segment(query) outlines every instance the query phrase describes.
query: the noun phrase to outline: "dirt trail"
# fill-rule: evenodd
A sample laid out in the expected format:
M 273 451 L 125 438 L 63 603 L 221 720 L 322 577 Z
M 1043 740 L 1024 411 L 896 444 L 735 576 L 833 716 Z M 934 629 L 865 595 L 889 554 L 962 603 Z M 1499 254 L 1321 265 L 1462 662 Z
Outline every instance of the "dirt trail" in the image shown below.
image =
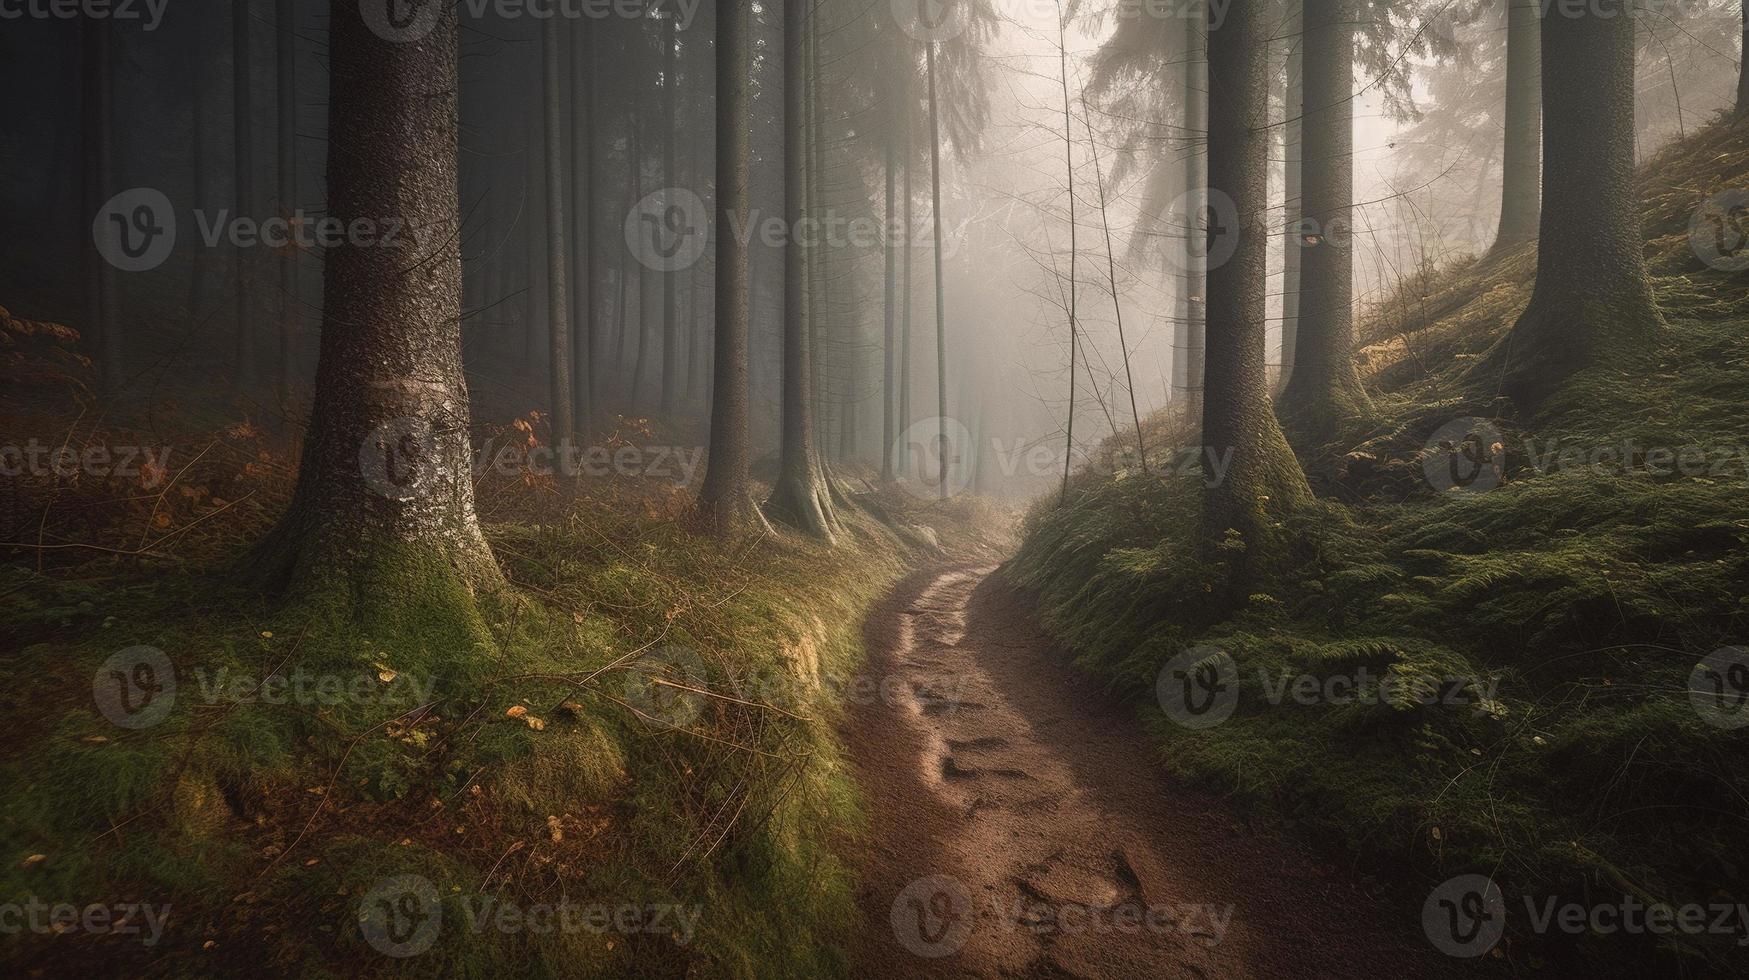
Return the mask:
M 1439 954 L 1421 934 L 1419 907 L 1386 907 L 1298 846 L 1250 831 L 1235 806 L 1165 778 L 1132 718 L 1054 656 L 1022 599 L 981 568 L 919 574 L 908 580 L 872 615 L 866 629 L 872 673 L 885 694 L 854 709 L 850 746 L 873 815 L 861 861 L 863 930 L 851 953 L 857 976 L 1280 977 L 1475 976 L 1477 968 Z

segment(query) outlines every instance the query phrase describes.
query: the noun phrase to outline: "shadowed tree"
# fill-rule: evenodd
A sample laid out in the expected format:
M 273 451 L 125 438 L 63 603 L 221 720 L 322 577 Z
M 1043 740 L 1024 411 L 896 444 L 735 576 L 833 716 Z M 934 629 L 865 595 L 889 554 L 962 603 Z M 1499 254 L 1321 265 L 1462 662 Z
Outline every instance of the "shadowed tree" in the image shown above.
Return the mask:
M 779 472 L 766 508 L 772 515 L 815 536 L 832 541 L 837 523 L 826 479 L 819 462 L 814 437 L 812 333 L 804 307 L 808 249 L 801 233 L 804 206 L 807 128 L 803 125 L 807 96 L 805 46 L 811 0 L 784 0 L 782 55 L 783 62 L 784 214 L 789 233 L 784 246 L 783 362 L 781 443 Z
M 1302 165 L 1304 94 L 1304 58 L 1303 3 L 1293 2 L 1285 40 L 1289 47 L 1286 64 L 1285 122 L 1283 139 L 1284 197 L 1286 213 L 1291 216 L 1301 208 L 1303 199 Z M 1280 387 L 1285 388 L 1291 381 L 1296 354 L 1302 283 L 1302 264 L 1304 244 L 1290 219 L 1283 235 L 1283 285 L 1280 372 Z
M 1652 347 L 1663 323 L 1654 303 L 1645 264 L 1634 178 L 1634 0 L 1598 0 L 1593 5 L 1559 11 L 1542 22 L 1543 131 L 1545 160 L 1537 274 L 1532 299 L 1506 339 L 1493 350 L 1486 369 L 1499 377 L 1502 390 L 1523 408 L 1531 410 L 1574 373 L 1609 361 L 1626 370 Z
M 296 70 L 296 0 L 276 0 L 276 29 L 278 192 L 280 215 L 289 220 L 293 218 L 297 207 L 296 126 L 297 107 Z M 282 401 L 287 403 L 296 374 L 296 322 L 298 310 L 297 264 L 300 252 L 295 247 L 286 249 L 278 256 L 280 300 L 278 342 L 277 383 Z
M 1500 254 L 1535 239 L 1540 217 L 1541 193 L 1541 77 L 1540 22 L 1538 0 L 1511 0 L 1507 16 L 1507 56 L 1501 218 L 1491 252 Z
M 571 161 L 573 206 L 570 210 L 573 232 L 571 236 L 572 382 L 573 424 L 580 434 L 595 415 L 597 336 L 596 294 L 598 263 L 591 195 L 595 186 L 595 106 L 594 37 L 589 18 L 575 18 L 572 35 L 571 84 L 573 106 Z
M 113 95 L 112 25 L 101 18 L 87 18 L 81 27 L 81 86 L 82 194 L 85 214 L 94 218 L 113 192 L 114 148 L 112 111 Z M 97 246 L 95 235 L 84 239 L 83 258 L 85 329 L 92 334 L 100 386 L 112 393 L 120 378 L 121 356 L 114 268 Z M 106 236 L 118 233 L 113 225 L 104 225 L 99 228 Z
M 233 51 L 233 138 L 235 190 L 235 214 L 241 217 L 253 217 L 254 189 L 252 80 L 250 45 L 250 13 L 248 0 L 237 0 L 232 9 Z M 233 250 L 234 259 L 235 339 L 236 383 L 245 388 L 253 386 L 255 380 L 256 360 L 251 290 L 252 257 L 249 249 L 238 247 Z
M 1311 493 L 1274 416 L 1269 399 L 1265 360 L 1266 270 L 1269 245 L 1267 176 L 1268 130 L 1266 33 L 1263 23 L 1264 0 L 1233 0 L 1225 18 L 1208 30 L 1208 210 L 1207 335 L 1203 404 L 1204 442 L 1210 456 L 1231 459 L 1223 479 L 1211 468 L 1204 496 L 1202 523 L 1205 548 L 1212 557 L 1234 531 L 1250 553 L 1255 551 L 1278 516 L 1308 501 Z
M 470 461 L 468 393 L 461 365 L 461 273 L 457 147 L 457 8 L 445 5 L 429 35 L 417 43 L 393 43 L 372 32 L 351 0 L 330 3 L 330 126 L 327 154 L 329 213 L 345 223 L 394 219 L 405 223 L 398 247 L 346 241 L 325 251 L 323 318 L 315 395 L 292 503 L 252 559 L 249 570 L 266 587 L 322 596 L 361 616 L 363 607 L 472 614 L 472 595 L 502 581 L 476 518 Z
M 1354 0 L 1316 0 L 1305 5 L 1302 65 L 1304 106 L 1300 151 L 1300 218 L 1293 229 L 1302 251 L 1293 368 L 1277 404 L 1283 425 L 1302 450 L 1322 445 L 1335 436 L 1344 422 L 1366 413 L 1370 404 L 1359 379 L 1353 351 L 1353 80 L 1357 9 Z
M 562 44 L 565 21 L 552 16 L 541 29 L 543 81 L 546 221 L 550 400 L 552 413 L 551 438 L 555 446 L 575 437 L 572 384 L 571 325 L 567 309 L 569 260 L 566 249 L 565 173 L 564 80 L 566 67 Z
M 717 10 L 716 47 L 717 138 L 715 248 L 715 309 L 716 319 L 709 457 L 697 505 L 697 515 L 703 524 L 720 532 L 751 526 L 766 529 L 765 520 L 753 498 L 750 479 L 751 451 L 749 432 L 748 349 L 748 244 L 730 230 L 747 227 L 750 206 L 749 163 L 751 121 L 750 0 L 727 0 Z
M 1739 119 L 1749 118 L 1749 0 L 1745 0 L 1742 6 L 1742 44 L 1740 48 L 1739 76 L 1736 105 L 1736 114 Z

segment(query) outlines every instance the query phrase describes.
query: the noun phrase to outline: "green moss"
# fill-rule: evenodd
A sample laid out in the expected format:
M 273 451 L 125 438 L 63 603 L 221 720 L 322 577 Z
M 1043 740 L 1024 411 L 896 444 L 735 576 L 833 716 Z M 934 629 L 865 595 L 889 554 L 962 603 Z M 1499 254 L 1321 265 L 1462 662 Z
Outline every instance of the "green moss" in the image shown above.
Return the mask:
M 1134 702 L 1171 768 L 1229 790 L 1271 819 L 1351 850 L 1359 861 L 1434 882 L 1468 870 L 1491 874 L 1509 897 L 1632 889 L 1671 903 L 1745 894 L 1749 731 L 1708 726 L 1687 702 L 1688 675 L 1698 660 L 1749 635 L 1749 525 L 1742 505 L 1749 488 L 1749 315 L 1739 285 L 1662 258 L 1653 264 L 1684 271 L 1657 284 L 1659 297 L 1677 299 L 1655 360 L 1641 371 L 1604 366 L 1581 373 L 1529 420 L 1497 419 L 1506 448 L 1505 483 L 1490 492 L 1437 494 L 1421 475 L 1424 440 L 1452 418 L 1493 415 L 1493 393 L 1468 368 L 1509 326 L 1529 292 L 1530 263 L 1511 256 L 1418 280 L 1368 320 L 1376 416 L 1307 455 L 1319 486 L 1345 503 L 1310 508 L 1284 520 L 1290 552 L 1274 562 L 1236 611 L 1205 601 L 1216 573 L 1195 559 L 1195 483 L 1077 476 L 1068 507 L 1040 504 L 1028 517 L 1012 575 L 1039 594 L 1044 621 L 1086 668 Z M 1226 724 L 1195 732 L 1170 722 L 1153 697 L 1164 662 L 1198 643 L 1225 649 L 1239 666 L 1239 708 Z M 1351 676 L 1363 668 L 1407 681 L 1471 676 L 1497 685 L 1494 698 L 1455 704 L 1380 699 L 1354 704 L 1271 702 L 1265 678 Z M 1589 463 L 1594 447 L 1702 447 L 1709 468 L 1685 474 Z M 1717 165 L 1719 143 L 1743 144 L 1741 133 L 1709 132 L 1677 155 L 1698 169 Z M 1644 969 L 1617 943 L 1590 964 L 1601 972 Z M 1683 952 L 1729 956 L 1702 939 Z M 1682 172 L 1647 179 L 1681 187 Z M 1749 168 L 1749 144 L 1730 159 Z
M 271 603 L 207 574 L 175 573 L 100 591 L 11 568 L 0 596 L 8 626 L 25 644 L 15 660 L 16 683 L 0 700 L 21 730 L 0 762 L 1 895 L 85 901 L 157 900 L 176 907 L 174 926 L 151 955 L 173 971 L 267 970 L 295 974 L 804 976 L 844 972 L 836 942 L 853 917 L 852 883 L 830 845 L 859 826 L 859 807 L 839 744 L 837 691 L 861 661 L 861 615 L 921 554 L 854 508 L 834 549 L 786 535 L 753 544 L 720 542 L 613 504 L 584 500 L 559 524 L 487 528 L 509 586 L 476 596 L 434 556 L 396 545 L 377 548 L 363 573 Z M 464 897 L 522 903 L 669 904 L 704 910 L 690 944 L 662 935 L 471 930 Z M 358 931 L 358 903 L 385 876 L 420 874 L 442 893 L 444 931 L 429 951 L 401 962 L 381 956 Z M 165 651 L 179 684 L 170 713 L 148 729 L 127 730 L 106 719 L 93 700 L 93 676 L 113 653 L 139 644 Z M 650 706 L 647 678 L 670 650 L 686 650 L 686 676 L 708 689 L 679 730 L 652 724 L 627 707 Z M 101 943 L 48 945 L 30 935 L 6 939 L 6 961 L 28 968 L 53 955 L 64 970 L 117 952 Z M 965 505 L 925 506 L 884 499 L 883 514 L 964 541 L 969 535 Z

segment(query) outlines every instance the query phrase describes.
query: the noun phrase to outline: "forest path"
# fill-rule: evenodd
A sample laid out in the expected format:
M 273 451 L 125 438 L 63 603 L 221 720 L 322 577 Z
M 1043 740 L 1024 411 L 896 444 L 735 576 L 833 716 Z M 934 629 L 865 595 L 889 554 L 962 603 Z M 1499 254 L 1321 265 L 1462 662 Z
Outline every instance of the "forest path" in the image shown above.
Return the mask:
M 1225 977 L 1475 976 L 1478 968 L 1438 953 L 1421 933 L 1419 908 L 1387 906 L 1364 892 L 1349 874 L 1314 859 L 1302 846 L 1249 828 L 1236 806 L 1167 778 L 1134 718 L 1052 653 L 1024 600 L 983 567 L 919 573 L 906 580 L 872 613 L 865 627 L 873 694 L 851 709 L 849 747 L 871 812 L 867 838 L 858 855 L 860 924 L 850 955 L 854 976 Z

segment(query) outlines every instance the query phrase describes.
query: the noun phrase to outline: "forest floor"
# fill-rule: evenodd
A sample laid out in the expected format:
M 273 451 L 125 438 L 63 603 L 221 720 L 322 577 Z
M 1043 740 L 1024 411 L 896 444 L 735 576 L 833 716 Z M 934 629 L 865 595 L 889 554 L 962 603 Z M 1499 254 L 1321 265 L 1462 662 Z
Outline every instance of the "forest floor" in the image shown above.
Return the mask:
M 1426 943 L 1415 904 L 1399 902 L 1257 821 L 1256 814 L 1165 774 L 1156 748 L 1122 707 L 1059 656 L 1032 616 L 1027 597 L 989 567 L 955 566 L 912 574 L 872 612 L 864 629 L 871 675 L 895 679 L 905 696 L 870 700 L 852 712 L 848 741 L 872 824 L 855 858 L 863 930 L 851 949 L 852 972 L 860 976 L 1018 976 L 1228 978 L 1246 977 L 1475 975 Z

